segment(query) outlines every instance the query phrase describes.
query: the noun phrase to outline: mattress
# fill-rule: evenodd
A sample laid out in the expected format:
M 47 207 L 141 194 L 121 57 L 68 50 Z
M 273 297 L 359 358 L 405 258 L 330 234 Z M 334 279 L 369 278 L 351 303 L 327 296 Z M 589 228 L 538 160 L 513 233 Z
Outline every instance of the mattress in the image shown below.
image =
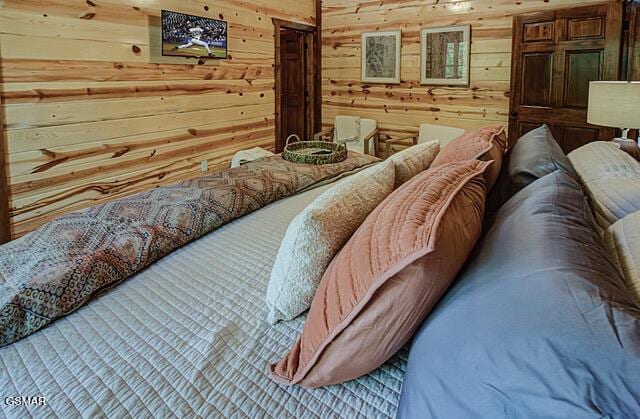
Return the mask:
M 301 417 L 390 417 L 395 415 L 407 358 L 407 350 L 403 349 L 384 365 L 368 375 L 347 383 L 318 389 L 281 386 L 270 380 L 267 366 L 284 355 L 297 338 L 304 324 L 304 316 L 271 327 L 266 321 L 265 293 L 272 265 L 289 222 L 309 203 L 331 185 L 326 185 L 275 203 L 233 222 L 178 250 L 64 318 L 28 337 L 0 350 L 0 410 L 3 417 L 81 416 L 102 417 Z M 3 398 L 12 396 L 45 397 L 47 405 L 7 405 Z

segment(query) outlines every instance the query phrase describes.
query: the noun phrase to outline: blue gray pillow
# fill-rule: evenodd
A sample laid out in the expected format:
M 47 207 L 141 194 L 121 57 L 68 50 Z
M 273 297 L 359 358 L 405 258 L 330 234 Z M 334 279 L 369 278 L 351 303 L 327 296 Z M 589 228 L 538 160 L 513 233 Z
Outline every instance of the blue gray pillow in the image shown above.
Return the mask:
M 509 153 L 495 187 L 487 200 L 487 214 L 492 215 L 506 202 L 518 192 L 537 180 L 557 170 L 563 170 L 575 177 L 576 173 L 571 162 L 555 139 L 547 125 L 542 125 L 519 138 Z
M 448 293 L 417 333 L 412 345 L 397 415 L 401 418 L 464 418 L 479 417 L 502 418 L 572 418 L 595 417 L 622 418 L 638 417 L 640 410 L 640 311 L 629 298 L 630 294 L 595 232 L 591 213 L 578 182 L 562 169 L 536 181 L 518 193 L 500 209 L 492 227 L 481 242 L 458 282 Z

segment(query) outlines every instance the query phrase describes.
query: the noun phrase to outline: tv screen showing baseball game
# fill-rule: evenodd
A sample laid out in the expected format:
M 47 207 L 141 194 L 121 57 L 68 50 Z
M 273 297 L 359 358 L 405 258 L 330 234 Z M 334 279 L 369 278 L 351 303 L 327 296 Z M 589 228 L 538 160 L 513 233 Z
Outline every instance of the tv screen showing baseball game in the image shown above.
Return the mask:
M 220 20 L 196 16 L 175 12 L 162 10 L 162 54 L 166 56 L 177 56 L 201 58 L 205 57 L 216 58 L 227 58 L 227 22 Z

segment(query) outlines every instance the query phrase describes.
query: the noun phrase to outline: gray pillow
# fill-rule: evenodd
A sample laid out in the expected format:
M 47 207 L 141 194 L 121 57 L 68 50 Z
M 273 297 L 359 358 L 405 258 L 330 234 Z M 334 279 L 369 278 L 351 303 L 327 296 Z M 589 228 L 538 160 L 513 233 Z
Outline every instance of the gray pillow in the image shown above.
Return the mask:
M 634 306 L 620 274 L 613 264 L 595 231 L 593 218 L 579 184 L 561 169 L 535 182 L 520 192 L 504 205 L 456 285 L 446 296 L 417 333 L 411 348 L 398 411 L 398 418 L 434 417 L 443 418 L 489 417 L 494 418 L 560 418 L 605 417 L 616 418 L 637 417 L 640 407 L 640 310 Z
M 542 177 L 561 169 L 575 177 L 575 171 L 571 162 L 556 141 L 547 125 L 542 126 L 529 132 L 520 138 L 513 147 L 508 156 L 496 186 L 487 200 L 488 214 L 493 214 L 508 200 L 519 191 Z

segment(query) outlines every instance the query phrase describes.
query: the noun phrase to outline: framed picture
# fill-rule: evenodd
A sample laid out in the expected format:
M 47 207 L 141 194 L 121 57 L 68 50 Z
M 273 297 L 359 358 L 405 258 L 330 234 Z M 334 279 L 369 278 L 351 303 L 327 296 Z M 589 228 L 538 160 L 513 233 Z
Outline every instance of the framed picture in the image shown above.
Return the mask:
M 361 67 L 361 76 L 362 82 L 375 83 L 400 83 L 401 40 L 401 30 L 396 31 L 374 32 L 362 33 L 361 50 L 362 50 Z
M 454 26 L 439 28 L 430 28 L 421 30 L 421 85 L 451 85 L 468 86 L 470 81 L 470 45 L 471 25 Z

